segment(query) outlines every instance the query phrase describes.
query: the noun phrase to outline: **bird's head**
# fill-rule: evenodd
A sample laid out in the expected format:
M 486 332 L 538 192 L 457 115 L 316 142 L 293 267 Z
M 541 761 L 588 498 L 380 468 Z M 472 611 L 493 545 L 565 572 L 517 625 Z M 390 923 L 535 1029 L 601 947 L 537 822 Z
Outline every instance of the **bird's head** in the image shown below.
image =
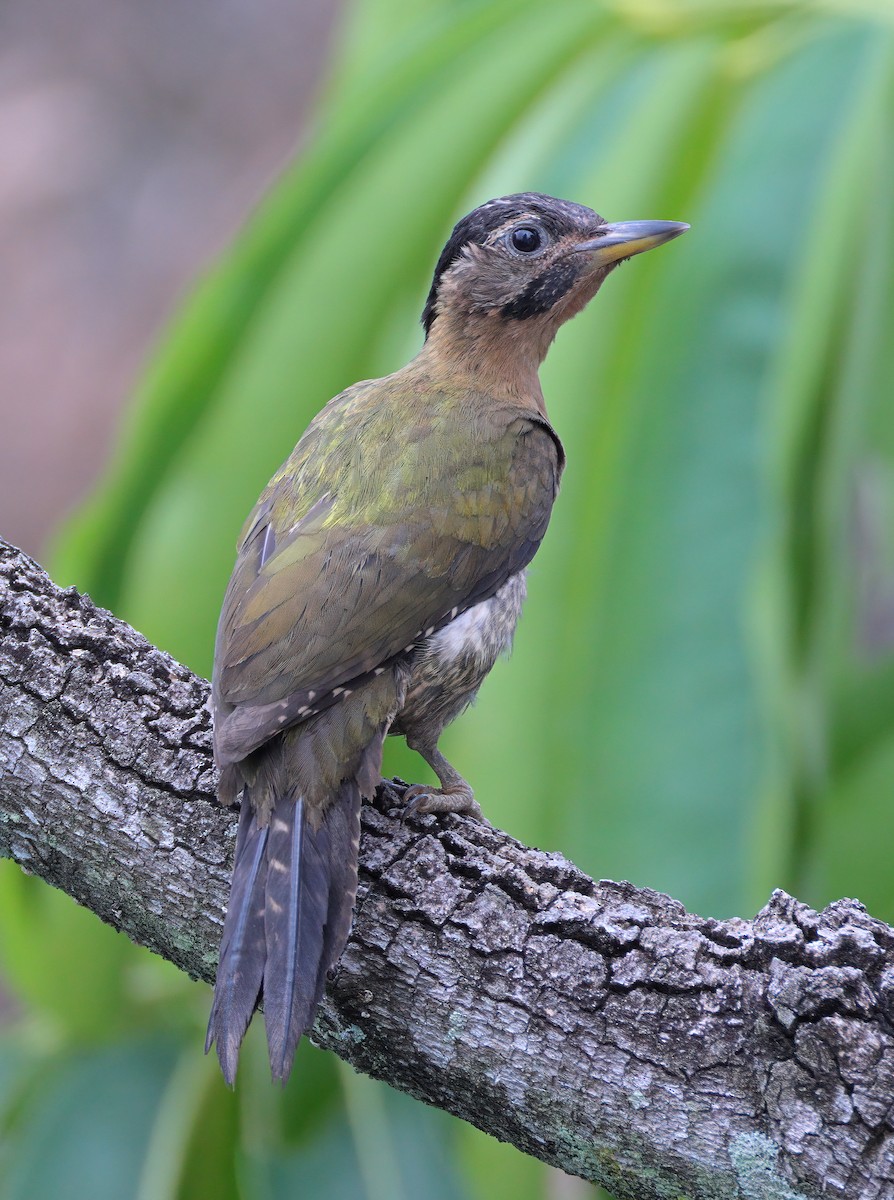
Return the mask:
M 610 271 L 622 261 L 672 239 L 690 228 L 685 223 L 666 221 L 609 222 L 588 207 L 536 193 L 521 193 L 487 201 L 457 223 L 438 261 L 421 319 L 428 339 L 435 339 L 460 352 L 482 345 L 526 347 L 539 365 L 560 325 L 581 310 L 595 294 Z

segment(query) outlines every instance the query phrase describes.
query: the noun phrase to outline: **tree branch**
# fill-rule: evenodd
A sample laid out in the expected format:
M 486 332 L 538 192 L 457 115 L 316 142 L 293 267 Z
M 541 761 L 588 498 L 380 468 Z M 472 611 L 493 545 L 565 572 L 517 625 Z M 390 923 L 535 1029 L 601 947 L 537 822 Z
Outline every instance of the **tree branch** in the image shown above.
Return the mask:
M 384 785 L 375 806 L 365 807 L 360 892 L 355 928 L 315 1027 L 315 1039 L 357 1067 L 622 1197 L 787 1200 L 815 1197 L 879 1200 L 894 1197 L 894 932 L 848 899 L 817 913 L 778 891 L 754 921 L 700 919 L 666 896 L 621 883 L 594 882 L 561 856 L 525 848 L 489 825 L 458 817 L 399 820 L 389 814 L 399 797 Z M 58 591 L 36 564 L 0 542 L 0 852 L 68 893 L 119 929 L 197 978 L 212 980 L 227 891 L 236 818 L 215 803 L 207 684 L 73 589 Z

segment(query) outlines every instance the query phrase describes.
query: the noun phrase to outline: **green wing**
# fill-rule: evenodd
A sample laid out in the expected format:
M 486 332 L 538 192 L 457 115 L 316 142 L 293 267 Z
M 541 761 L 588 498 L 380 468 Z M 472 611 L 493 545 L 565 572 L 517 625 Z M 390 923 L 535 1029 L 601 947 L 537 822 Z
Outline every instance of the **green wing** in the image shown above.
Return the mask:
M 222 610 L 215 654 L 214 688 L 216 749 L 220 763 L 239 761 L 275 733 L 332 703 L 337 689 L 350 689 L 469 607 L 488 598 L 531 560 L 546 530 L 561 471 L 562 449 L 548 423 L 517 411 L 473 426 L 446 401 L 429 409 L 414 438 L 406 438 L 406 405 L 389 405 L 374 395 L 358 406 L 355 393 L 312 425 L 289 461 L 274 478 L 248 522 Z M 380 427 L 363 424 L 374 413 Z M 362 427 L 344 436 L 346 423 Z

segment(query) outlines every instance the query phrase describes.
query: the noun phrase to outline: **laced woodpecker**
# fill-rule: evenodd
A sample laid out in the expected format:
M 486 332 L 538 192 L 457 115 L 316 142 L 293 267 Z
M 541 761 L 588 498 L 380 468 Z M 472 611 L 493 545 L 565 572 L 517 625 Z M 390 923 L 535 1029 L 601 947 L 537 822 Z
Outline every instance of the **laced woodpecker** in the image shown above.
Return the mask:
M 234 870 L 206 1047 L 215 1042 L 225 1079 L 233 1083 L 241 1041 L 255 1009 L 262 1001 L 273 1077 L 287 1079 L 298 1042 L 313 1020 L 328 974 L 347 941 L 356 893 L 361 800 L 372 795 L 379 780 L 384 737 L 399 733 L 432 766 L 441 787 L 412 786 L 405 795 L 409 810 L 481 814 L 471 788 L 437 748 L 441 730 L 471 703 L 484 677 L 511 642 L 525 594 L 525 571 L 545 534 L 564 464 L 564 449 L 547 416 L 537 372 L 560 326 L 583 309 L 618 263 L 680 235 L 689 226 L 668 220 L 609 223 L 587 207 L 532 192 L 492 199 L 459 221 L 441 254 L 422 316 L 426 342 L 411 363 L 385 378 L 355 384 L 323 407 L 262 494 L 244 527 L 218 625 L 213 676 L 214 743 L 222 803 L 241 801 Z

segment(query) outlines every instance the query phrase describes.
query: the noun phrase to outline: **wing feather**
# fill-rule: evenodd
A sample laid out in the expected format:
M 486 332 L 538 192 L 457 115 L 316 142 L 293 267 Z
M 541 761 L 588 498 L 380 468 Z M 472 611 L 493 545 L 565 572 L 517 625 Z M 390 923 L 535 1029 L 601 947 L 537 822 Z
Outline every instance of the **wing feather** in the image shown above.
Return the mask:
M 346 481 L 337 468 L 317 470 L 318 494 L 302 495 L 299 519 L 288 489 L 307 485 L 307 471 L 279 472 L 249 520 L 223 606 L 215 654 L 214 691 L 216 748 L 220 764 L 240 760 L 274 734 L 330 704 L 336 689 L 350 687 L 468 608 L 488 598 L 531 560 L 546 530 L 564 459 L 557 437 L 546 423 L 517 413 L 493 437 L 470 440 L 459 454 L 426 446 L 425 468 L 429 475 L 422 488 L 397 488 L 392 464 L 382 455 L 362 465 L 362 480 Z M 429 438 L 445 437 L 436 427 Z

